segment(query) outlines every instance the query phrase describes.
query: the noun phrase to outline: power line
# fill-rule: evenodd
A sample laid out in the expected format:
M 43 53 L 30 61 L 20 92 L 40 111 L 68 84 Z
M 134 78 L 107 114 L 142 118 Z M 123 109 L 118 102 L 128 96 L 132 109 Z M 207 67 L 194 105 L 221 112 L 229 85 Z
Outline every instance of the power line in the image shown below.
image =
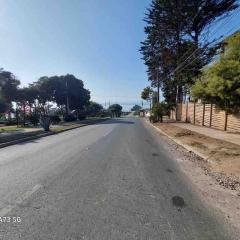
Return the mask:
M 221 38 L 214 41 L 206 45 L 203 49 L 199 49 L 189 56 L 189 58 L 193 56 L 195 52 L 196 53 L 199 52 L 199 54 L 201 50 L 203 50 L 203 54 L 204 53 L 208 46 L 209 46 L 215 42 L 217 41 L 221 41 L 225 38 L 224 37 L 223 35 Z M 187 67 L 199 57 L 196 57 L 192 59 L 190 63 L 189 61 L 188 63 L 185 61 L 187 63 L 185 66 L 183 62 L 182 66 L 179 67 L 180 69 L 181 70 L 177 69 L 175 70 L 174 70 L 173 74 L 178 70 L 179 70 L 179 72 L 182 72 Z M 232 32 L 232 31 L 236 26 L 230 30 L 229 33 Z M 235 30 L 237 31 L 240 30 L 240 29 Z
M 185 69 L 184 65 L 187 61 L 189 59 L 196 53 L 199 51 L 203 50 L 201 49 L 197 48 L 199 49 L 194 50 L 183 62 L 179 62 L 181 63 L 174 69 L 173 74 L 178 70 L 181 69 L 180 72 Z M 238 13 L 239 9 L 235 9 L 237 10 L 234 14 L 230 15 L 230 18 L 225 20 L 225 22 L 223 22 L 217 27 L 212 35 L 214 36 L 219 28 L 222 26 L 220 25 L 225 25 Z M 220 39 L 217 39 L 212 42 L 208 43 L 204 48 L 208 47 L 211 44 L 219 40 Z M 207 36 L 206 37 L 206 33 L 203 40 L 204 41 L 205 41 Z M 196 59 L 195 57 L 194 60 Z M 184 55 L 186 55 L 185 53 Z
M 180 57 L 180 60 L 184 58 L 186 56 L 187 56 L 188 53 L 191 52 L 191 51 L 193 47 L 192 45 L 192 47 L 188 49 L 186 53 L 184 55 Z M 193 18 L 192 22 L 193 21 L 194 21 L 199 14 L 202 8 L 203 8 L 205 6 L 201 6 L 203 7 L 201 8 L 200 8 Z M 205 0 L 203 4 L 205 5 L 205 4 L 207 0 Z
M 196 57 L 193 59 L 191 59 L 193 60 L 184 66 L 182 68 L 179 72 L 184 71 L 182 70 L 186 69 L 186 67 L 188 67 L 191 63 L 192 65 L 192 61 L 193 62 L 198 58 Z M 228 33 L 232 32 L 233 28 L 229 31 L 228 32 Z M 240 30 L 240 29 L 239 27 L 236 31 Z M 224 36 L 222 36 L 222 41 L 224 38 Z M 209 45 L 212 44 L 211 42 Z M 205 47 L 205 49 L 204 52 L 206 49 Z M 235 27 L 234 26 L 234 28 L 235 28 Z
M 110 95 L 90 95 L 93 97 L 109 98 L 121 98 L 134 99 L 138 99 L 141 97 L 139 96 L 133 96 L 127 95 L 129 96 L 124 95 L 120 96 Z
M 234 17 L 237 15 L 240 9 L 238 8 L 234 10 L 236 11 L 236 12 L 230 15 L 229 14 L 229 18 L 227 18 L 226 17 L 225 22 L 220 22 L 222 21 L 218 22 L 221 24 L 219 26 L 215 28 L 215 31 L 214 29 L 212 35 L 215 35 L 218 31 L 221 26 L 221 25 L 225 25 L 229 23 L 232 19 Z M 206 41 L 206 36 L 204 38 Z

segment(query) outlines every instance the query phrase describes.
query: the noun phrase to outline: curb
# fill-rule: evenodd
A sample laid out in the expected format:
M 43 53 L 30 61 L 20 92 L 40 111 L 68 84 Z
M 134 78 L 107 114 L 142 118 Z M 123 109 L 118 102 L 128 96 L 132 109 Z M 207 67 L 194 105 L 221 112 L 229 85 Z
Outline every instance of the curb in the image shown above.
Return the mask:
M 185 144 L 182 143 L 174 138 L 170 136 L 162 130 L 155 126 L 151 123 L 149 121 L 145 120 L 146 123 L 150 125 L 154 128 L 159 132 L 164 135 L 177 144 L 184 148 L 189 152 L 192 152 L 204 160 L 208 161 L 208 156 L 205 155 L 199 152 Z
M 0 144 L 0 149 L 3 148 L 13 145 L 37 139 L 44 137 L 58 134 L 64 132 L 72 130 L 86 126 L 95 124 L 98 122 L 95 122 L 93 123 L 83 124 L 79 126 L 77 126 L 70 128 L 61 130 L 58 132 L 49 132 L 40 134 L 33 136 L 23 138 L 7 142 L 3 143 Z M 110 119 L 103 119 L 99 121 L 100 122 L 105 121 Z
M 51 132 L 50 133 L 46 133 L 40 134 L 33 136 L 23 138 L 7 142 L 3 143 L 0 144 L 0 148 L 2 148 L 13 145 L 24 142 L 29 141 L 43 137 L 56 134 L 57 133 Z

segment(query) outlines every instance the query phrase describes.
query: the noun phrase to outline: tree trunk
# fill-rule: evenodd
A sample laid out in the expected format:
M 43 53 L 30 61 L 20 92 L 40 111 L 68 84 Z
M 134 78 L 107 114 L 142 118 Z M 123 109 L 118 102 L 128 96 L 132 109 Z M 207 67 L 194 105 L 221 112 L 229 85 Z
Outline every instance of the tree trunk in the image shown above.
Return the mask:
M 18 108 L 18 104 L 16 102 L 16 110 L 15 111 L 16 115 L 17 127 L 19 125 L 19 121 Z
M 50 131 L 50 127 L 51 121 L 49 116 L 43 115 L 42 117 L 41 115 L 40 122 L 41 126 L 43 127 L 44 131 Z
M 23 106 L 23 124 L 25 127 L 26 121 L 25 123 L 26 119 L 26 105 L 24 101 Z

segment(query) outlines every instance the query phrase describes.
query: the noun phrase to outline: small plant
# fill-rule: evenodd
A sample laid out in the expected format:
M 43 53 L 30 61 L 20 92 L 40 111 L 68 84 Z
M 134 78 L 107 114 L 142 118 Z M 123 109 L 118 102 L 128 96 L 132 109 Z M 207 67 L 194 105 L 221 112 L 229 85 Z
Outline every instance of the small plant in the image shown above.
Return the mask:
M 162 123 L 163 119 L 163 116 L 165 116 L 169 114 L 169 111 L 170 107 L 167 103 L 163 101 L 164 102 L 158 103 L 158 102 L 153 105 L 152 111 L 153 115 L 157 122 L 158 121 L 160 120 Z
M 71 114 L 69 115 L 68 115 L 64 117 L 64 121 L 67 122 L 76 121 L 77 119 L 77 117 Z
M 53 124 L 59 124 L 57 123 L 61 122 L 61 118 L 57 115 L 53 115 L 55 116 L 50 116 L 50 119 Z
M 27 120 L 33 125 L 36 126 L 39 122 L 39 116 L 37 115 L 29 115 L 31 116 L 27 116 L 26 119 Z
M 17 120 L 13 119 L 8 121 L 5 123 L 6 126 L 10 126 L 17 125 Z
M 51 123 L 50 117 L 47 115 L 43 115 L 42 117 L 41 115 L 40 121 L 40 125 L 43 127 L 44 131 L 50 131 L 50 127 Z
M 86 115 L 84 114 L 78 114 L 78 120 L 85 120 L 86 119 Z
M 149 118 L 149 121 L 153 123 L 157 122 L 157 118 L 153 115 L 152 114 Z

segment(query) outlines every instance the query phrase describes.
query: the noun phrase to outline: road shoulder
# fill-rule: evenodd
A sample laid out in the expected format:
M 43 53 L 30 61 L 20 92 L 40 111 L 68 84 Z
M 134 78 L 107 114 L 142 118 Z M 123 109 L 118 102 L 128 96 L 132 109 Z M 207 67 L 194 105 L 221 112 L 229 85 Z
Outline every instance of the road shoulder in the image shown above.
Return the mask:
M 227 222 L 229 222 L 240 234 L 240 194 L 239 189 L 232 188 L 226 184 L 223 184 L 222 180 L 218 178 L 219 174 L 215 174 L 209 171 L 207 157 L 206 155 L 200 153 L 193 148 L 173 137 L 161 129 L 144 120 L 145 124 L 149 126 L 154 128 L 156 131 L 166 143 L 167 149 L 178 163 L 178 164 L 181 169 L 189 179 L 203 201 L 208 205 L 216 210 L 219 214 L 219 216 L 224 216 Z

